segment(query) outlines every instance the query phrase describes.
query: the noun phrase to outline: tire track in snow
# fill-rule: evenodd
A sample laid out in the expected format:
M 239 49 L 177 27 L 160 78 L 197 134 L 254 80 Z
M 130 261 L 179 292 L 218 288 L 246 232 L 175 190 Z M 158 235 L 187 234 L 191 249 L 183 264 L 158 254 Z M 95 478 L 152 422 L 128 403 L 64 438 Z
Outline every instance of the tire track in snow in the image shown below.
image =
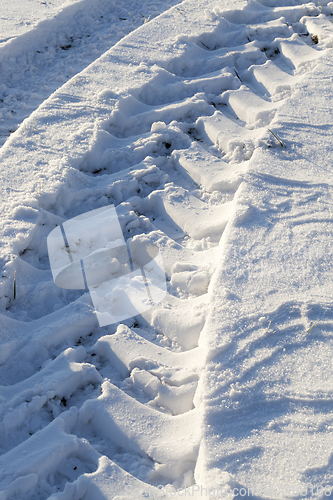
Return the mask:
M 218 258 L 218 245 L 226 225 L 233 212 L 238 187 L 250 164 L 255 148 L 280 147 L 267 131 L 275 117 L 280 101 L 287 99 L 299 76 L 299 69 L 307 60 L 321 56 L 314 46 L 306 44 L 298 34 L 295 38 L 293 26 L 281 21 L 271 27 L 270 22 L 281 19 L 281 8 L 267 9 L 267 24 L 234 28 L 241 46 L 220 47 L 225 19 L 231 25 L 240 12 L 224 14 L 215 33 L 187 40 L 184 55 L 163 68 L 158 66 L 151 81 L 121 101 L 107 123 L 103 123 L 96 135 L 96 144 L 105 143 L 103 155 L 93 146 L 81 166 L 77 176 L 82 186 L 77 198 L 69 199 L 64 206 L 64 218 L 70 218 L 82 211 L 82 201 L 88 210 L 111 203 L 115 204 L 125 238 L 140 236 L 158 244 L 163 254 L 168 280 L 168 297 L 162 305 L 123 325 L 102 330 L 94 326 L 92 310 L 86 295 L 78 299 L 69 291 L 60 291 L 57 316 L 60 328 L 66 321 L 68 349 L 64 350 L 65 335 L 45 338 L 37 350 L 38 336 L 31 346 L 31 357 L 38 353 L 40 359 L 31 360 L 30 373 L 22 373 L 15 384 L 2 388 L 2 395 L 9 405 L 4 425 L 31 426 L 23 430 L 15 447 L 3 455 L 3 461 L 15 463 L 15 457 L 34 445 L 40 452 L 48 434 L 54 436 L 54 450 L 57 460 L 36 469 L 36 473 L 25 474 L 23 464 L 19 476 L 6 469 L 8 491 L 33 492 L 40 498 L 45 498 L 56 488 L 62 490 L 69 481 L 62 495 L 52 498 L 93 498 L 94 491 L 102 491 L 101 479 L 106 470 L 135 489 L 171 483 L 175 487 L 191 486 L 195 481 L 195 463 L 200 440 L 200 400 L 194 392 L 207 352 L 204 344 L 206 308 L 213 301 L 209 282 Z M 36 286 L 29 289 L 27 305 L 21 300 L 11 305 L 8 329 L 17 317 L 38 332 L 53 321 L 52 315 L 37 319 L 31 316 L 30 305 L 38 302 L 38 282 L 50 278 L 43 251 L 37 263 L 34 258 L 43 230 L 39 228 L 27 248 L 21 248 L 20 270 L 36 280 Z M 294 24 L 307 13 L 315 16 L 319 10 L 301 6 L 285 9 Z M 90 322 L 80 336 L 71 316 L 75 312 L 75 320 L 81 319 L 83 311 Z M 14 367 L 20 355 L 17 344 L 10 359 L 2 367 L 15 373 Z M 64 219 L 50 211 L 44 215 L 48 229 Z M 271 46 L 259 40 L 266 28 L 272 32 Z M 324 20 L 310 17 L 305 23 L 323 29 Z M 118 489 L 116 480 L 111 491 L 123 498 L 132 498 Z M 192 439 L 183 441 L 190 431 Z M 83 344 L 77 349 L 72 348 L 75 343 Z M 27 419 L 29 413 L 38 420 Z M 244 356 L 241 348 L 237 356 Z
M 2 76 L 0 86 L 0 146 L 2 146 L 11 133 L 15 132 L 25 119 L 58 88 L 85 68 L 121 39 L 129 33 L 176 4 L 178 0 L 169 0 L 158 2 L 145 2 L 143 9 L 140 2 L 133 0 L 129 2 L 118 2 L 103 0 L 81 1 L 65 8 L 52 19 L 42 21 L 32 30 L 0 46 L 0 71 Z

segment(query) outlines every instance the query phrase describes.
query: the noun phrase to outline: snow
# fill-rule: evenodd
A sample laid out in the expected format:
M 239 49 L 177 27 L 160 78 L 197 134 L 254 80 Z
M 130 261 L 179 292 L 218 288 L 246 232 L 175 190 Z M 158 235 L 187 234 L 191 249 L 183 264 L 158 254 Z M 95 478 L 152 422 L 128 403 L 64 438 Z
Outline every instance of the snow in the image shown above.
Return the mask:
M 259 499 L 318 498 L 332 497 L 332 295 L 332 190 L 331 181 L 333 2 L 303 2 L 299 0 L 184 0 L 114 2 L 107 0 L 2 2 L 0 53 L 1 212 L 0 281 L 0 500 L 103 500 L 150 498 L 255 498 Z
M 8 136 L 16 130 L 20 123 L 26 118 L 56 90 L 95 60 L 127 34 L 178 2 L 178 0 L 167 0 L 159 2 L 148 1 L 143 4 L 138 0 L 116 2 L 112 0 L 31 0 L 11 2 L 7 0 L 1 0 L 0 39 L 0 68 L 2 76 L 0 87 L 0 145 L 2 145 Z

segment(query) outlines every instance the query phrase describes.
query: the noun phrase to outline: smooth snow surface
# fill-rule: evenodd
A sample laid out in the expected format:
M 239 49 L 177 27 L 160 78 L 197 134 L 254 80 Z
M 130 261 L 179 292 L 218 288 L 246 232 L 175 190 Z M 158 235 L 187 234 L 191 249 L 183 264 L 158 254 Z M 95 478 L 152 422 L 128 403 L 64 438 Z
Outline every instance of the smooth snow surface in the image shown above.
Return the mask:
M 21 7 L 2 1 L 0 56 L 1 209 L 0 338 L 0 500 L 125 500 L 169 498 L 257 499 L 324 498 L 333 496 L 333 424 L 332 409 L 333 307 L 332 238 L 333 234 L 332 163 L 333 2 L 307 2 L 299 0 L 177 0 L 116 2 L 104 0 L 25 2 Z M 134 300 L 127 287 L 114 287 L 108 296 L 107 276 L 118 277 L 147 265 L 153 258 L 151 282 L 141 281 Z M 167 284 L 153 307 L 130 309 L 128 304 L 153 302 L 155 279 Z M 117 245 L 130 250 L 124 262 L 114 252 Z M 112 308 L 113 322 L 105 318 Z

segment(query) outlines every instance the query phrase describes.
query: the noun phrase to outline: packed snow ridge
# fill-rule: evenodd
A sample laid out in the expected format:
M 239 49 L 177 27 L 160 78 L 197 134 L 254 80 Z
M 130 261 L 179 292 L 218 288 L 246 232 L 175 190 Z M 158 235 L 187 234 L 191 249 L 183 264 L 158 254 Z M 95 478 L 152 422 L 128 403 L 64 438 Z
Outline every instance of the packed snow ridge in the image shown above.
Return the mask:
M 125 2 L 49 0 L 26 4 L 21 16 L 5 2 L 5 30 L 0 41 L 1 208 L 0 339 L 0 500 L 111 500 L 147 498 L 282 499 L 332 497 L 332 364 L 333 348 L 332 203 L 331 144 L 332 130 L 331 83 L 333 79 L 333 2 L 308 2 L 293 0 L 206 0 Z

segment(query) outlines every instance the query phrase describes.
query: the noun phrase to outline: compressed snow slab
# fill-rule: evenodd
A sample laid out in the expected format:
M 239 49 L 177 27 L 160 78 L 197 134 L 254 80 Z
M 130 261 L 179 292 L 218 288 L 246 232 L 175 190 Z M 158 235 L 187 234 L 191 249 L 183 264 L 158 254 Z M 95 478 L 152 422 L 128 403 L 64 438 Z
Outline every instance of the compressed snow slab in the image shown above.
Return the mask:
M 215 157 L 209 153 L 198 143 L 192 142 L 191 146 L 187 150 L 174 151 L 173 155 L 177 161 L 177 165 L 179 169 L 185 171 L 194 181 L 203 186 L 206 191 L 210 192 L 222 190 L 229 191 L 234 191 L 238 186 L 241 181 L 241 174 L 246 171 L 247 165 L 246 163 L 239 165 L 230 165 L 219 158 Z
M 114 335 L 100 338 L 94 348 L 95 352 L 106 357 L 118 367 L 125 374 L 128 370 L 132 370 L 135 366 L 141 366 L 148 362 L 158 365 L 164 365 L 172 367 L 175 369 L 184 369 L 195 372 L 201 367 L 204 361 L 201 353 L 199 349 L 178 353 L 172 352 L 159 347 L 143 338 L 134 331 L 123 325 L 122 324 Z
M 103 393 L 96 401 L 92 400 L 85 402 L 80 411 L 80 420 L 84 423 L 90 422 L 93 427 L 119 446 L 129 451 L 146 454 L 158 462 L 166 466 L 164 473 L 170 478 L 177 477 L 179 470 L 186 466 L 186 462 L 195 461 L 200 440 L 200 416 L 195 409 L 182 415 L 172 416 L 160 413 L 148 406 L 142 405 L 109 382 L 105 382 L 102 386 Z
M 182 188 L 175 189 L 169 188 L 152 194 L 151 196 L 157 199 L 156 207 L 157 214 L 161 217 L 162 221 L 170 222 L 175 225 L 177 233 L 179 231 L 179 237 L 185 233 L 189 234 L 189 236 L 195 239 L 200 239 L 209 235 L 222 233 L 228 221 L 233 208 L 233 202 L 228 202 L 222 205 L 209 205 L 200 200 L 188 191 Z

